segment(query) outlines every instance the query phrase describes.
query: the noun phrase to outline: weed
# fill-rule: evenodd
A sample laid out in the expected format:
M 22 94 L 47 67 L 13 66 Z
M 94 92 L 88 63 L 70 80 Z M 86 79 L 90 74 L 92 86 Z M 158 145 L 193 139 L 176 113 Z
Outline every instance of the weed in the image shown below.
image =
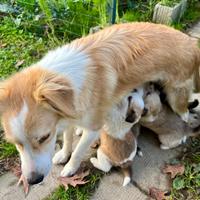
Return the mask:
M 66 191 L 65 188 L 61 186 L 55 190 L 52 195 L 44 200 L 72 200 L 70 199 L 77 200 L 89 200 L 91 195 L 97 187 L 100 180 L 103 174 L 101 172 L 94 170 L 88 177 L 89 182 L 84 185 L 75 187 L 70 186 Z

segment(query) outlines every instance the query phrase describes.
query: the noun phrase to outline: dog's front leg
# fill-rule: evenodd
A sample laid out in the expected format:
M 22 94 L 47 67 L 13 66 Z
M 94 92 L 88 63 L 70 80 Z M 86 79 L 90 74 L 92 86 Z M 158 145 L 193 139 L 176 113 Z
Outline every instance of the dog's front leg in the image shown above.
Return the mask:
M 73 136 L 74 128 L 75 127 L 71 126 L 67 128 L 68 129 L 64 131 L 63 136 L 63 146 L 61 150 L 57 152 L 53 158 L 53 163 L 56 164 L 62 164 L 67 162 L 71 154 L 72 150 Z
M 61 176 L 70 176 L 74 174 L 78 169 L 83 158 L 86 152 L 89 148 L 92 143 L 97 139 L 98 139 L 99 135 L 99 131 L 92 131 L 84 130 L 80 140 L 73 153 L 69 161 L 65 166 L 61 173 Z

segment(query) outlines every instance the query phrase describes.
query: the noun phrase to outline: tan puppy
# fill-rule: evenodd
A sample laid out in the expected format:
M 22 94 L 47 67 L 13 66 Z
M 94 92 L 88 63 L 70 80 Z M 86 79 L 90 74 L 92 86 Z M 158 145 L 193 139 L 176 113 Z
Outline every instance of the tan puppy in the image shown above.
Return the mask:
M 125 177 L 124 179 L 123 186 L 126 186 L 131 180 L 131 165 L 137 151 L 137 137 L 139 133 L 139 126 L 135 125 L 131 131 L 131 127 L 138 122 L 143 112 L 144 107 L 143 96 L 143 90 L 139 89 L 134 92 L 129 94 L 128 96 L 124 98 L 120 104 L 114 107 L 107 118 L 107 120 L 101 132 L 100 141 L 100 146 L 97 151 L 97 158 L 91 158 L 90 160 L 95 167 L 105 172 L 108 172 L 112 166 L 116 166 L 121 167 Z
M 197 40 L 191 38 L 185 34 L 166 26 L 148 23 L 131 23 L 112 26 L 92 35 L 78 39 L 66 45 L 49 52 L 43 59 L 29 67 L 17 73 L 1 84 L 0 89 L 0 112 L 2 115 L 2 122 L 8 139 L 16 145 L 20 153 L 22 164 L 22 172 L 30 184 L 34 184 L 40 182 L 48 173 L 51 167 L 51 161 L 55 145 L 57 129 L 64 132 L 64 144 L 62 150 L 56 154 L 53 160 L 55 164 L 62 163 L 67 161 L 72 151 L 72 137 L 75 125 L 85 128 L 84 134 L 61 173 L 62 176 L 69 176 L 76 172 L 84 155 L 85 151 L 89 148 L 90 144 L 99 136 L 99 131 L 105 122 L 106 117 L 113 106 L 120 102 L 122 98 L 130 92 L 132 88 L 136 88 L 145 82 L 160 80 L 163 85 L 172 109 L 180 115 L 186 121 L 188 117 L 187 103 L 192 84 L 190 80 L 193 75 L 195 75 L 196 84 L 199 76 L 200 53 L 197 45 Z
M 140 123 L 143 126 L 155 132 L 158 136 L 161 143 L 160 148 L 163 149 L 168 149 L 173 148 L 178 146 L 186 141 L 187 137 L 196 135 L 200 133 L 199 129 L 200 123 L 200 112 L 198 111 L 191 110 L 189 114 L 189 119 L 188 123 L 186 123 L 180 119 L 180 117 L 176 114 L 166 105 L 161 103 L 160 97 L 160 93 L 159 91 L 155 89 L 153 84 L 149 84 L 146 88 L 144 99 L 145 107 L 145 115 L 141 118 Z

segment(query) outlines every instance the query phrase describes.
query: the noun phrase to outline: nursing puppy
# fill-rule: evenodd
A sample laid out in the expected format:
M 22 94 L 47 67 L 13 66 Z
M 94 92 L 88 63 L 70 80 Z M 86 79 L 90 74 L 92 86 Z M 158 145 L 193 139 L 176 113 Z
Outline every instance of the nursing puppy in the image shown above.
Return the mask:
M 145 112 L 143 116 L 140 121 L 141 125 L 155 132 L 158 136 L 161 143 L 160 148 L 163 149 L 168 149 L 176 147 L 184 143 L 189 136 L 194 136 L 200 133 L 200 111 L 194 111 L 193 108 L 198 105 L 197 101 L 194 101 L 194 105 L 190 104 L 190 110 L 188 123 L 181 120 L 179 116 L 172 111 L 170 107 L 165 104 L 162 104 L 160 97 L 160 91 L 155 89 L 153 84 L 147 84 L 144 97 L 145 108 Z
M 139 128 L 136 124 L 131 131 L 131 127 L 138 122 L 143 112 L 144 106 L 143 97 L 143 93 L 142 89 L 138 89 L 138 90 L 131 93 L 123 99 L 121 103 L 114 107 L 107 118 L 105 125 L 101 131 L 100 142 L 100 146 L 97 151 L 97 158 L 91 158 L 90 160 L 93 166 L 107 173 L 111 168 L 113 166 L 121 167 L 125 177 L 124 179 L 123 186 L 126 186 L 131 180 L 131 165 L 134 157 L 135 157 L 137 150 L 137 137 L 139 133 Z
M 2 116 L 2 122 L 7 138 L 10 142 L 14 143 L 19 151 L 22 163 L 22 173 L 28 180 L 30 184 L 39 183 L 48 173 L 51 167 L 51 161 L 54 150 L 57 131 L 64 131 L 64 144 L 62 149 L 54 157 L 53 162 L 57 164 L 66 162 L 71 154 L 71 158 L 62 171 L 60 176 L 68 176 L 74 174 L 78 168 L 85 152 L 93 141 L 99 136 L 99 131 L 105 122 L 106 117 L 113 106 L 120 102 L 122 98 L 130 92 L 132 88 L 136 88 L 145 82 L 160 80 L 164 87 L 169 102 L 173 110 L 179 114 L 185 120 L 187 120 L 188 111 L 186 106 L 191 88 L 191 83 L 190 78 L 194 75 L 197 86 L 199 79 L 199 73 L 200 55 L 196 40 L 178 31 L 163 25 L 159 25 L 150 23 L 130 23 L 112 26 L 96 33 L 76 40 L 66 45 L 49 52 L 45 57 L 38 62 L 16 74 L 0 84 L 0 112 Z M 85 127 L 84 133 L 72 154 L 72 137 L 75 126 Z

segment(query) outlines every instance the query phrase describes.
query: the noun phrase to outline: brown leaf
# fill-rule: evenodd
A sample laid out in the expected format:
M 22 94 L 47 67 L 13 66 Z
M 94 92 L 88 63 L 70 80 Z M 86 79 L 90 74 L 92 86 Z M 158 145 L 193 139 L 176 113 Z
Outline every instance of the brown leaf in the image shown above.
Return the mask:
M 166 200 L 165 192 L 157 188 L 153 187 L 152 186 L 149 190 L 150 195 L 153 199 L 158 200 Z
M 22 175 L 21 176 L 17 184 L 18 187 L 20 184 L 23 184 L 23 188 L 24 188 L 25 195 L 27 195 L 29 191 L 29 185 L 26 178 Z
M 170 173 L 171 175 L 172 180 L 174 178 L 175 178 L 176 175 L 182 175 L 184 173 L 185 169 L 184 165 L 180 164 L 175 164 L 177 165 L 167 165 L 163 168 L 162 172 L 166 174 L 166 173 Z
M 15 68 L 19 69 L 18 68 L 24 63 L 24 60 L 21 60 L 17 61 L 17 62 L 15 66 Z
M 0 43 L 0 48 L 3 48 L 7 46 L 7 44 L 5 43 Z
M 85 181 L 84 178 L 89 175 L 89 170 L 88 170 L 84 172 L 82 172 L 71 177 L 59 177 L 58 179 L 61 185 L 62 185 L 66 188 L 64 189 L 68 189 L 69 184 L 70 185 L 74 187 L 76 187 L 78 185 L 83 185 L 87 183 L 89 181 Z

